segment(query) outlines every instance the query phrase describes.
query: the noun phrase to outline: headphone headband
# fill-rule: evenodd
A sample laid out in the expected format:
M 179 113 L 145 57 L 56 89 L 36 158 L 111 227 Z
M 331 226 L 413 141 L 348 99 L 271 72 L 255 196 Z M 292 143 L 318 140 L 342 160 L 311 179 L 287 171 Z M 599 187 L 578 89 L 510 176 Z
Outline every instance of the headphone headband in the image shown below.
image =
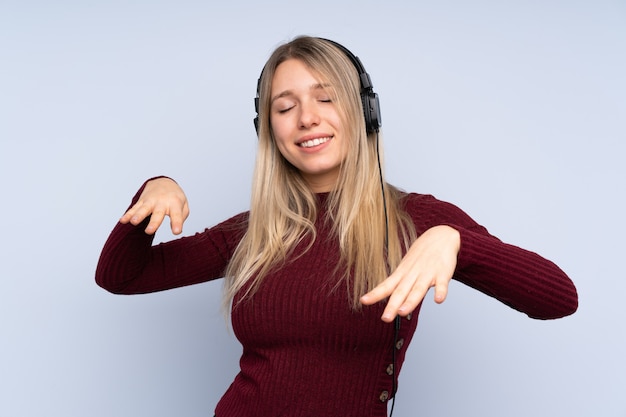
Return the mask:
M 358 57 L 341 44 L 331 40 L 323 38 L 316 38 L 327 42 L 339 49 L 352 62 L 358 73 L 360 85 L 360 95 L 364 113 L 365 125 L 367 133 L 378 132 L 381 126 L 382 121 L 381 116 L 378 96 L 373 90 L 373 86 L 369 75 Z M 257 82 L 257 93 L 254 100 L 256 115 L 253 122 L 258 135 L 259 122 L 258 118 L 259 106 L 259 98 L 261 78 L 263 73 L 263 70 Z

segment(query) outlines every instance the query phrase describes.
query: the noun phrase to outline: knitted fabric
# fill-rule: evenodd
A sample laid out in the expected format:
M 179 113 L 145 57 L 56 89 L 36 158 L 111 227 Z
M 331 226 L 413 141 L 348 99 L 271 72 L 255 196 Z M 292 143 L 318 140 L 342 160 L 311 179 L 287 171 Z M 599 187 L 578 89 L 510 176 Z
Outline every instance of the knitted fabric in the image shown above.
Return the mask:
M 232 327 L 243 348 L 239 373 L 216 407 L 216 416 L 301 417 L 382 417 L 387 415 L 387 404 L 417 325 L 419 308 L 408 318 L 402 318 L 398 339 L 394 339 L 394 326 L 380 320 L 385 304 L 381 303 L 355 311 L 349 301 L 346 284 L 337 285 L 338 279 L 334 274 L 339 257 L 338 245 L 324 219 L 324 198 L 320 197 L 321 204 L 316 225 L 317 237 L 308 251 L 303 250 L 310 242 L 302 242 L 293 252 L 294 259 L 267 275 L 252 299 L 237 303 L 232 312 Z M 401 203 L 414 222 L 418 235 L 436 225 L 449 225 L 460 231 L 461 243 L 454 279 L 479 290 L 534 318 L 543 319 L 557 318 L 573 313 L 577 307 L 576 289 L 568 277 L 553 263 L 532 252 L 501 242 L 457 207 L 428 195 L 406 194 Z M 241 213 L 201 233 L 153 246 L 153 237 L 142 232 L 147 223 L 137 226 L 117 224 L 103 248 L 96 272 L 96 283 L 111 292 L 125 294 L 153 292 L 203 282 L 222 277 L 233 252 L 246 229 L 247 213 Z M 394 348 L 396 356 L 396 369 L 392 369 Z

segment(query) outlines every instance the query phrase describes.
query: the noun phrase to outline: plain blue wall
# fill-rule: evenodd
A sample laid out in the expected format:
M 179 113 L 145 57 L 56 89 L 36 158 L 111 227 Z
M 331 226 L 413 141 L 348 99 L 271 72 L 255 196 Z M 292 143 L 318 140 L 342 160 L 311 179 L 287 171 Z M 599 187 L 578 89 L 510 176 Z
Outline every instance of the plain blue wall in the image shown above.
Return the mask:
M 39 2 L 0 1 L 0 180 L 2 232 L 0 259 L 0 416 L 125 417 L 208 416 L 237 371 L 240 348 L 219 312 L 220 281 L 146 296 L 113 296 L 98 288 L 92 278 L 101 246 L 137 188 L 148 177 L 166 173 L 181 182 L 193 210 L 184 230 L 189 235 L 247 208 L 255 146 L 252 99 L 262 64 L 276 45 L 300 34 L 322 35 L 341 42 L 361 57 L 381 98 L 388 178 L 396 185 L 456 203 L 503 240 L 540 252 L 568 272 L 580 291 L 580 310 L 573 316 L 559 321 L 537 322 L 459 284 L 453 285 L 446 303 L 436 306 L 429 295 L 401 378 L 395 416 L 626 416 L 626 370 L 624 242 L 626 123 L 626 3 L 622 1 L 407 1 L 227 2 L 175 1 Z M 163 230 L 157 240 L 173 238 Z

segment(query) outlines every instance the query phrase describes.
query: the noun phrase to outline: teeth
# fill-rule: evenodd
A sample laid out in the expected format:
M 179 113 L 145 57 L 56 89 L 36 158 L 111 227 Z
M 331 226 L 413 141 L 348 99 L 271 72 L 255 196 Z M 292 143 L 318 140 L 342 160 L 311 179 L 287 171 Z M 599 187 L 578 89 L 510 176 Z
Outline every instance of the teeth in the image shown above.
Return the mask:
M 326 142 L 330 140 L 332 138 L 330 137 L 326 137 L 324 138 L 318 138 L 306 141 L 299 144 L 299 146 L 306 148 L 317 146 Z

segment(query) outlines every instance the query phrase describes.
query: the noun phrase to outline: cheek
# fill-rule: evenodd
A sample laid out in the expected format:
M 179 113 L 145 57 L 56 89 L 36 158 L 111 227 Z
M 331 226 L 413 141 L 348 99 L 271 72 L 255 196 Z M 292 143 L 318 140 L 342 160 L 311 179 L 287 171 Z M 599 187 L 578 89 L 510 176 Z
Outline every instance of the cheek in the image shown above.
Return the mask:
M 340 116 L 339 114 L 335 113 L 332 118 L 332 123 L 336 130 L 337 130 L 342 133 L 346 131 L 345 127 L 344 122 Z
M 289 149 L 285 144 L 286 143 L 282 142 L 276 141 L 276 146 L 281 156 L 291 165 L 295 167 L 299 166 L 298 165 L 298 160 L 294 154 L 293 149 Z
M 286 147 L 285 146 L 284 142 L 282 142 L 278 140 L 276 140 L 276 145 L 280 153 L 284 158 L 289 160 L 289 155 Z
M 285 145 L 289 142 L 291 137 L 291 133 L 289 129 L 287 124 L 283 122 L 270 120 L 270 124 L 272 133 L 275 140 L 279 148 L 284 149 Z
M 274 124 L 271 124 L 272 134 L 275 144 L 278 149 L 280 153 L 285 159 L 289 160 L 289 157 L 287 145 L 287 135 L 281 130 L 279 126 L 275 126 Z

